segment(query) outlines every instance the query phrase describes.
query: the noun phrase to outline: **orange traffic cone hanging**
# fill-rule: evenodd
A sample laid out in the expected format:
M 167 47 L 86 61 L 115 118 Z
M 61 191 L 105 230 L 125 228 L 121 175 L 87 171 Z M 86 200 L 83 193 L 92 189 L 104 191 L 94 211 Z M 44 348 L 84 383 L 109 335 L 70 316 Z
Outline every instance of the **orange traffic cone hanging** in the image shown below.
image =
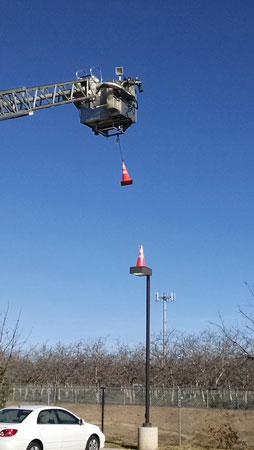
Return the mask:
M 140 246 L 137 262 L 136 267 L 145 267 L 145 260 L 144 256 L 143 245 L 140 245 Z
M 124 161 L 122 161 L 122 177 L 121 186 L 123 186 L 133 184 L 133 181 L 130 177 L 126 168 Z

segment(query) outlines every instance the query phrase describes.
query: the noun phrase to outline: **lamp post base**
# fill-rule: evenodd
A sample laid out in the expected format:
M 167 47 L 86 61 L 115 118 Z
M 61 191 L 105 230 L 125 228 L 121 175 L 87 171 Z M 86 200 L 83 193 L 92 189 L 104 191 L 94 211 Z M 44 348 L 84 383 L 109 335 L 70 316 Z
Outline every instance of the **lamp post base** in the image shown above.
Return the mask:
M 158 448 L 158 428 L 156 427 L 148 426 L 148 423 L 147 425 L 142 427 L 138 428 L 138 449 L 141 450 L 157 450 Z

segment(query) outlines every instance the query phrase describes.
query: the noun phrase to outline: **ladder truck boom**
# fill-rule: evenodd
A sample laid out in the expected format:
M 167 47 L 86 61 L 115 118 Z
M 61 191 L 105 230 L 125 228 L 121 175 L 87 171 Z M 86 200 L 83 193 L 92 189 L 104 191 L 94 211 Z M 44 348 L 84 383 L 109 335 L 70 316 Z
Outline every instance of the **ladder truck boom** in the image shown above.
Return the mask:
M 127 78 L 122 79 L 123 69 L 117 66 L 116 73 L 118 76 L 118 80 L 104 82 L 100 73 L 100 78 L 96 78 L 91 67 L 89 74 L 81 76 L 78 71 L 75 80 L 50 84 L 28 88 L 24 87 L 0 91 L 0 120 L 4 120 L 33 115 L 34 111 L 64 104 L 73 103 L 78 109 L 81 123 L 90 127 L 96 135 L 101 134 L 106 137 L 122 134 L 131 124 L 136 122 L 136 112 L 137 108 L 136 87 L 142 93 L 142 82 L 137 78 L 133 79 Z
M 89 98 L 87 94 L 87 90 L 81 86 L 76 80 L 73 81 L 65 82 L 28 88 L 24 87 L 0 91 L 0 120 L 11 119 L 33 114 L 36 110 L 68 103 L 72 103 L 81 99 L 89 102 Z

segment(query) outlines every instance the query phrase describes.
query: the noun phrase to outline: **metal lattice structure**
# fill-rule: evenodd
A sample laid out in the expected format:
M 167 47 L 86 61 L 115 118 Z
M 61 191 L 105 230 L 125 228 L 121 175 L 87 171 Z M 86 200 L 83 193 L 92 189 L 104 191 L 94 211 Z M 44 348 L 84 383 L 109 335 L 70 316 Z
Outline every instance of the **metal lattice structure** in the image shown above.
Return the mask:
M 78 80 L 71 81 L 46 85 L 28 88 L 24 87 L 8 90 L 4 90 L 0 91 L 0 120 L 10 119 L 33 114 L 33 112 L 37 110 L 69 103 L 74 103 L 78 101 L 83 101 L 87 102 L 92 101 L 93 97 L 92 95 L 88 96 L 88 80 L 83 80 L 81 84 Z

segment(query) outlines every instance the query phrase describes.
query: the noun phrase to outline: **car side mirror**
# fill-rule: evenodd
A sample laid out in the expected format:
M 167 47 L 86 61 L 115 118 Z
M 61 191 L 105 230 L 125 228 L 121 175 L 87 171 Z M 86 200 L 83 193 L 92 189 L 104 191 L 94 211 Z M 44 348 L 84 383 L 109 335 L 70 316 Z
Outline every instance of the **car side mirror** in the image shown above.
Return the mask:
M 79 425 L 84 425 L 84 420 L 80 418 L 79 421 Z

